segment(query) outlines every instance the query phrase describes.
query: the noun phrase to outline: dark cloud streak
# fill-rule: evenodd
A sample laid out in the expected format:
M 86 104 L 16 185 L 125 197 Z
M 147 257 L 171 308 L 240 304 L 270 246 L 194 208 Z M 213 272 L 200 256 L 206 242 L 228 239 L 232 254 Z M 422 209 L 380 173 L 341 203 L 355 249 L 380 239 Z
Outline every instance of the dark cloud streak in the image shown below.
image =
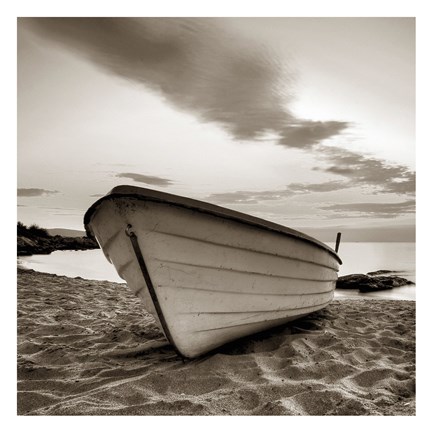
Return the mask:
M 343 189 L 350 187 L 347 183 L 339 181 L 331 181 L 313 184 L 301 183 L 292 183 L 287 185 L 286 189 L 278 190 L 256 191 L 239 191 L 224 193 L 216 193 L 212 194 L 206 198 L 210 201 L 222 204 L 255 204 L 264 201 L 272 201 L 279 200 L 291 197 L 295 195 L 318 192 L 328 192 Z
M 281 133 L 281 137 L 278 142 L 282 145 L 289 147 L 307 148 L 312 147 L 324 140 L 339 134 L 350 125 L 346 122 L 332 121 L 323 122 L 315 121 L 303 121 L 282 129 Z
M 323 210 L 341 213 L 346 217 L 359 217 L 370 216 L 382 218 L 393 218 L 405 214 L 410 214 L 415 213 L 415 200 L 406 200 L 408 201 L 393 203 L 357 203 L 335 204 L 319 207 Z
M 290 93 L 293 87 L 294 75 L 270 50 L 230 33 L 224 19 L 210 18 L 19 18 L 19 24 L 31 29 L 38 34 L 65 45 L 71 50 L 85 57 L 102 69 L 120 77 L 140 83 L 160 93 L 165 99 L 178 108 L 192 113 L 202 120 L 219 124 L 240 140 L 258 139 L 267 132 L 273 132 L 280 136 L 279 143 L 287 147 L 306 148 L 340 133 L 349 125 L 344 122 L 331 121 L 321 122 L 298 119 L 286 108 L 292 99 Z
M 292 192 L 303 193 L 325 192 L 329 192 L 344 189 L 351 187 L 351 185 L 346 182 L 340 181 L 327 181 L 329 182 L 316 183 L 312 184 L 302 183 L 292 183 L 287 186 Z
M 379 159 L 362 155 L 358 153 L 337 147 L 325 146 L 321 146 L 317 154 L 331 165 L 325 169 L 317 168 L 316 169 L 342 176 L 347 178 L 351 186 L 372 186 L 378 192 L 393 193 L 402 195 L 407 194 L 415 194 L 415 173 L 409 170 L 406 166 L 400 165 L 391 165 Z
M 116 177 L 121 178 L 128 178 L 136 182 L 143 183 L 150 185 L 166 187 L 174 183 L 173 181 L 161 177 L 146 175 L 135 173 L 120 173 L 116 175 Z
M 17 196 L 20 197 L 36 197 L 40 196 L 51 195 L 59 193 L 59 191 L 55 190 L 49 190 L 37 188 L 18 188 L 17 191 Z
M 258 203 L 262 201 L 274 200 L 278 200 L 292 196 L 294 194 L 288 190 L 282 190 L 280 191 L 276 190 L 270 191 L 239 191 L 224 193 L 218 193 L 212 194 L 205 199 L 215 203 L 222 204 L 254 204 Z

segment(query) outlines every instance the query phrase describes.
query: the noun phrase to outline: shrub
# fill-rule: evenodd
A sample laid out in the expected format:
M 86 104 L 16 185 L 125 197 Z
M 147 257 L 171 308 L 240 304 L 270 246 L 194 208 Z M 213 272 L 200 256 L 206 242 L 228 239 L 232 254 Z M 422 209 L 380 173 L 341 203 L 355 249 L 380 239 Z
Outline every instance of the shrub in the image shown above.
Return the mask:
M 22 236 L 31 237 L 41 237 L 46 238 L 51 237 L 47 230 L 38 226 L 38 225 L 34 224 L 29 227 L 25 226 L 23 223 L 19 222 L 17 224 L 17 234 Z
M 17 225 L 17 232 L 18 236 L 21 236 L 26 234 L 28 230 L 28 229 L 22 222 L 18 222 Z

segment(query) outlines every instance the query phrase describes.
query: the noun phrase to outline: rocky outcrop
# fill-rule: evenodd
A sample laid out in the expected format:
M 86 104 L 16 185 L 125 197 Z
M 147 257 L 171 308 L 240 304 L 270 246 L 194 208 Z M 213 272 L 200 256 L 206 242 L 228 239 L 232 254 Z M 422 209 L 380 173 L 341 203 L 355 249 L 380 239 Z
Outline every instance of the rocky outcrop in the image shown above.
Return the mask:
M 59 250 L 86 250 L 99 248 L 97 242 L 87 237 L 65 237 L 57 235 L 56 236 L 42 237 L 33 237 L 17 236 L 17 256 L 39 254 L 49 254 L 54 251 Z
M 400 273 L 404 273 L 402 271 L 386 270 L 376 270 L 378 271 L 368 272 L 367 275 L 370 276 L 379 276 L 388 274 L 395 275 Z
M 378 271 L 365 274 L 353 274 L 339 277 L 336 284 L 336 289 L 357 289 L 361 292 L 370 292 L 390 289 L 402 286 L 415 284 L 413 282 L 401 277 L 389 274 L 394 272 L 387 270 L 382 270 Z

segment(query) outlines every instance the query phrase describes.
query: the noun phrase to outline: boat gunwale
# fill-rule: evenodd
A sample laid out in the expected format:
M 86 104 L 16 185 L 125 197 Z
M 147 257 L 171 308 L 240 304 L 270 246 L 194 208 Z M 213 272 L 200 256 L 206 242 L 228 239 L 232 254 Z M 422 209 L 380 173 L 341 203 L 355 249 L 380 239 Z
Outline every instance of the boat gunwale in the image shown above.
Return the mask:
M 338 262 L 341 266 L 342 261 L 336 252 L 324 243 L 299 231 L 247 214 L 209 203 L 189 198 L 145 188 L 126 185 L 121 185 L 115 187 L 107 194 L 91 205 L 84 215 L 84 224 L 87 236 L 94 239 L 94 235 L 89 226 L 92 216 L 103 202 L 120 198 L 133 198 L 138 200 L 154 202 L 184 208 L 224 219 L 232 220 L 250 226 L 273 232 L 304 241 L 320 248 L 331 254 Z

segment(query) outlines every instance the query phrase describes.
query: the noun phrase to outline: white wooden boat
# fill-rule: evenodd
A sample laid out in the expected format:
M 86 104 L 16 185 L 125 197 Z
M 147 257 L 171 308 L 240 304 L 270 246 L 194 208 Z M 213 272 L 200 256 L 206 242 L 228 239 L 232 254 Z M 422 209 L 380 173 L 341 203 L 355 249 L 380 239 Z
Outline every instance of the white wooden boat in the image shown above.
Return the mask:
M 189 358 L 198 356 L 235 339 L 285 323 L 325 307 L 333 298 L 340 260 L 336 252 L 324 244 L 304 234 L 280 225 L 211 204 L 152 190 L 130 186 L 118 186 L 91 206 L 85 214 L 84 223 L 88 236 L 96 238 L 106 257 L 115 267 L 119 275 L 143 302 L 146 310 L 152 313 L 169 341 L 181 355 Z

